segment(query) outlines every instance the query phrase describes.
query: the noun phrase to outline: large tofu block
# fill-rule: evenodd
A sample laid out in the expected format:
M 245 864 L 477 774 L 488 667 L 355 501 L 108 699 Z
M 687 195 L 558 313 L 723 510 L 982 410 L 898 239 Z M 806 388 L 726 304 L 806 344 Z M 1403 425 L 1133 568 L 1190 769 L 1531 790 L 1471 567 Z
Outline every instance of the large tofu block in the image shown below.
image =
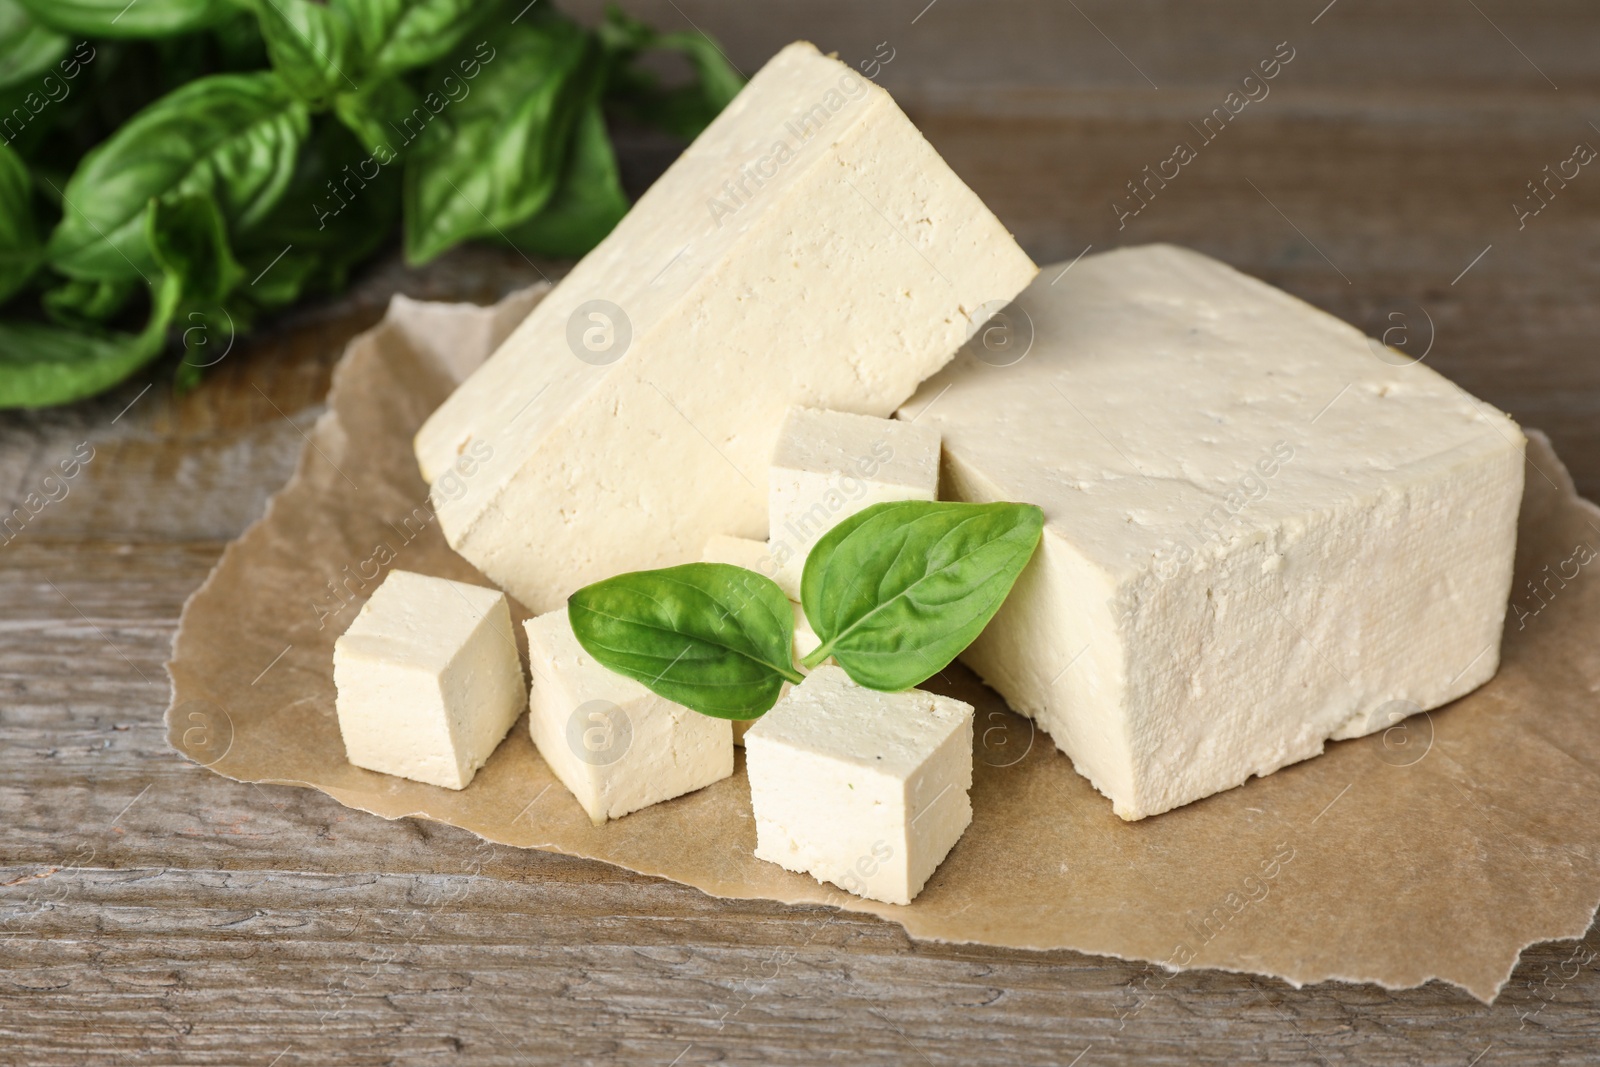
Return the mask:
M 764 534 L 766 469 L 785 409 L 795 404 L 886 416 L 949 358 L 996 305 L 1011 299 L 1038 271 L 996 218 L 950 170 L 884 91 L 806 43 L 782 50 L 640 200 L 611 234 L 553 289 L 492 357 L 431 416 L 416 437 L 414 451 L 451 547 L 531 609 L 548 612 L 578 587 L 620 572 L 689 562 L 713 533 Z M 470 477 L 445 476 L 469 459 Z
M 757 837 L 756 857 L 834 884 L 854 894 L 890 903 L 907 904 L 917 895 L 971 822 L 972 706 L 957 700 L 916 690 L 886 693 L 859 687 L 837 666 L 819 666 L 751 727 L 744 740 Z
M 936 500 L 938 490 L 940 439 L 936 431 L 907 422 L 840 412 L 796 407 L 790 410 L 780 429 L 769 470 L 769 550 L 779 584 L 791 598 L 798 601 L 805 560 L 812 548 L 832 527 L 873 504 L 906 500 Z
M 504 737 L 525 706 L 526 692 L 507 601 L 500 591 L 395 569 L 388 574 L 334 646 L 337 718 L 349 761 L 360 767 L 452 789 L 464 789 Z
M 565 607 L 526 621 L 531 670 L 530 731 L 541 756 L 596 824 L 710 785 L 733 774 L 733 731 L 728 720 L 714 719 L 657 696 L 641 684 L 605 668 L 588 656 L 573 634 Z
M 1016 500 L 1042 505 L 1047 520 L 1040 549 L 1000 612 L 963 658 L 1017 710 L 1036 719 L 1126 820 L 1157 814 L 1321 753 L 1327 740 L 1363 735 L 1466 694 L 1495 674 L 1510 582 L 1523 473 L 1523 436 L 1514 422 L 1425 367 L 1295 298 L 1192 251 L 1153 245 L 1083 258 L 1065 276 L 1050 270 L 1013 305 L 1013 324 L 1033 323 L 1033 348 L 1019 363 L 997 368 L 966 351 L 902 410 L 943 434 L 945 495 L 971 501 Z

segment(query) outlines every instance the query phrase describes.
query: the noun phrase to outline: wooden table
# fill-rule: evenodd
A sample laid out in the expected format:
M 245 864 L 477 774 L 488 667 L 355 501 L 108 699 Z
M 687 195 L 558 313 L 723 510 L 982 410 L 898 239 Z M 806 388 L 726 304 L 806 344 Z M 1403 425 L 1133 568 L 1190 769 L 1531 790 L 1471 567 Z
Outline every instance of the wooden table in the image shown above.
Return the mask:
M 370 818 L 306 790 L 236 785 L 180 759 L 164 743 L 165 658 L 183 600 L 289 472 L 344 340 L 377 318 L 388 293 L 486 300 L 537 275 L 518 256 L 479 249 L 459 253 L 423 272 L 382 265 L 339 303 L 302 312 L 229 351 L 197 393 L 177 398 L 161 374 L 69 410 L 0 416 L 0 497 L 7 512 L 85 441 L 94 459 L 0 554 L 0 786 L 6 804 L 0 826 L 0 1063 L 587 1063 L 1289 1063 L 1474 1064 L 1595 1062 L 1600 1053 L 1600 936 L 1532 948 L 1493 1007 L 1440 984 L 1399 992 L 1336 983 L 1302 990 L 1251 976 L 1191 972 L 1146 995 L 1140 965 L 1084 956 L 911 943 L 897 925 L 820 910 L 712 900 L 693 890 L 593 863 L 488 846 L 450 827 Z M 777 8 L 707 0 L 629 0 L 628 8 L 667 28 L 705 27 L 747 72 L 788 39 L 807 36 L 853 62 L 893 48 L 881 75 L 935 144 L 1043 263 L 1130 243 L 1172 239 L 1224 258 L 1415 352 L 1477 394 L 1550 433 L 1587 496 L 1600 498 L 1600 173 L 1581 172 L 1520 223 L 1513 205 L 1579 142 L 1600 145 L 1600 12 L 1579 3 L 1335 0 L 1211 4 L 925 0 L 865 5 L 829 0 Z M 1126 184 L 1157 162 L 1283 41 L 1295 52 L 1269 89 L 1132 217 Z M 632 140 L 626 158 L 636 183 L 667 159 L 659 142 Z

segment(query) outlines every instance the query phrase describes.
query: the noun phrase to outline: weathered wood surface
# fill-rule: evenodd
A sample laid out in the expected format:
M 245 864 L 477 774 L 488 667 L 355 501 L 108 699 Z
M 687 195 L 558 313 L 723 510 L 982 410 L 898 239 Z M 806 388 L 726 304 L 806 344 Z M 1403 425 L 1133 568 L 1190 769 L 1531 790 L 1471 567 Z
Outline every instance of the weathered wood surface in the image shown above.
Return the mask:
M 182 761 L 164 743 L 165 657 L 182 600 L 288 473 L 344 339 L 376 318 L 388 293 L 486 301 L 555 267 L 476 249 L 419 272 L 386 265 L 337 305 L 305 312 L 229 352 L 198 393 L 177 399 L 159 376 L 66 411 L 0 416 L 0 503 L 6 513 L 86 440 L 95 457 L 0 553 L 0 1063 L 655 1063 L 1082 1063 L 1560 1064 L 1594 1062 L 1600 1041 L 1600 937 L 1533 948 L 1492 1008 L 1441 985 L 1400 992 L 1333 984 L 1301 990 L 1246 976 L 1198 972 L 1156 984 L 1145 966 L 1105 959 L 911 943 L 894 925 L 819 910 L 722 901 L 598 864 L 487 846 L 447 826 L 382 822 L 307 791 L 233 784 Z M 1011 0 L 745 5 L 707 0 L 636 0 L 626 6 L 666 27 L 694 23 L 717 34 L 746 71 L 786 40 L 802 36 L 859 61 L 887 40 L 896 55 L 881 73 L 937 146 L 1043 262 L 1124 243 L 1173 239 L 1221 256 L 1377 333 L 1402 324 L 1415 351 L 1433 337 L 1429 363 L 1552 437 L 1587 496 L 1600 497 L 1600 175 L 1585 169 L 1520 229 L 1510 205 L 1581 140 L 1600 146 L 1600 12 L 1579 3 L 1302 1 L 1205 5 Z M 1111 203 L 1285 39 L 1297 50 L 1272 87 L 1120 230 Z M 628 156 L 636 182 L 662 163 L 661 143 L 639 139 Z

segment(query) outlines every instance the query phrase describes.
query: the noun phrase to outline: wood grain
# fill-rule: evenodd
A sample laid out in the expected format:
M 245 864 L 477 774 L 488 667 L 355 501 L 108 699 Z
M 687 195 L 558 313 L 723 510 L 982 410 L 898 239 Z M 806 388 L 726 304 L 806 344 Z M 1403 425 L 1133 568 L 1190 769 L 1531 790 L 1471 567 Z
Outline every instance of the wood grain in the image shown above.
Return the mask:
M 447 826 L 376 820 L 306 790 L 233 784 L 182 761 L 164 744 L 165 658 L 183 599 L 289 472 L 345 339 L 377 318 L 389 293 L 486 301 L 559 267 L 474 248 L 418 272 L 386 261 L 340 302 L 304 310 L 231 350 L 198 392 L 179 398 L 160 374 L 69 410 L 0 416 L 0 503 L 7 514 L 83 441 L 95 450 L 83 473 L 0 549 L 0 1063 L 579 1063 L 1172 1063 L 1559 1064 L 1592 1062 L 1600 1040 L 1600 926 L 1581 941 L 1533 947 L 1493 1007 L 1440 984 L 1401 993 L 1335 983 L 1296 991 L 1278 982 L 1208 971 L 1169 977 L 1114 959 L 911 943 L 897 926 L 822 910 L 714 900 L 686 888 L 588 862 L 488 846 Z M 1419 2 L 1400 9 L 1375 1 L 1047 4 L 1026 0 L 739 5 L 723 0 L 636 0 L 627 7 L 667 28 L 707 28 L 746 70 L 796 36 L 860 61 L 885 40 L 897 51 L 881 75 L 938 148 L 1043 262 L 1128 243 L 1172 239 L 1220 256 L 1376 333 L 1402 323 L 1415 345 L 1431 335 L 1430 364 L 1552 437 L 1586 495 L 1600 498 L 1599 175 L 1581 174 L 1520 230 L 1510 204 L 1579 139 L 1600 145 L 1600 69 L 1593 64 L 1600 15 L 1581 3 Z M 1284 39 L 1298 50 L 1272 88 L 1121 229 L 1110 203 Z M 659 139 L 629 133 L 625 166 L 637 189 L 671 157 Z

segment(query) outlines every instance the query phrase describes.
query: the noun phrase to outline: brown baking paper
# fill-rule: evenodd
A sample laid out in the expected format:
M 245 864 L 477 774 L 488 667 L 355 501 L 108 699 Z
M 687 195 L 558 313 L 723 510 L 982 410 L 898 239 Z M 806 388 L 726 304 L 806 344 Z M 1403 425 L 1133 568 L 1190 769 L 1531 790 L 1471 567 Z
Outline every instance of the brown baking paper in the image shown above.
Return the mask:
M 1277 976 L 1297 985 L 1334 979 L 1406 987 L 1441 978 L 1490 1001 L 1527 944 L 1584 935 L 1600 901 L 1600 566 L 1600 510 L 1581 500 L 1543 436 L 1532 434 L 1514 597 L 1499 675 L 1467 698 L 1368 738 L 1329 745 L 1325 755 L 1159 817 L 1125 824 L 1052 745 L 959 666 L 934 686 L 977 706 L 973 823 L 917 900 L 907 907 L 865 901 L 752 858 L 755 836 L 742 760 L 733 778 L 596 828 L 542 762 L 522 720 L 469 787 L 459 793 L 359 769 L 346 762 L 335 714 L 332 644 L 389 566 L 490 585 L 444 543 L 409 448 L 414 430 L 543 294 L 517 293 L 492 309 L 395 300 L 384 322 L 351 343 L 295 475 L 187 602 L 174 644 L 169 739 L 185 755 L 234 780 L 309 786 L 383 818 L 420 817 L 447 822 L 499 843 L 588 857 L 685 883 L 717 896 L 825 904 L 895 920 L 914 938 L 1084 952 L 1150 961 L 1171 970 L 1205 966 Z

